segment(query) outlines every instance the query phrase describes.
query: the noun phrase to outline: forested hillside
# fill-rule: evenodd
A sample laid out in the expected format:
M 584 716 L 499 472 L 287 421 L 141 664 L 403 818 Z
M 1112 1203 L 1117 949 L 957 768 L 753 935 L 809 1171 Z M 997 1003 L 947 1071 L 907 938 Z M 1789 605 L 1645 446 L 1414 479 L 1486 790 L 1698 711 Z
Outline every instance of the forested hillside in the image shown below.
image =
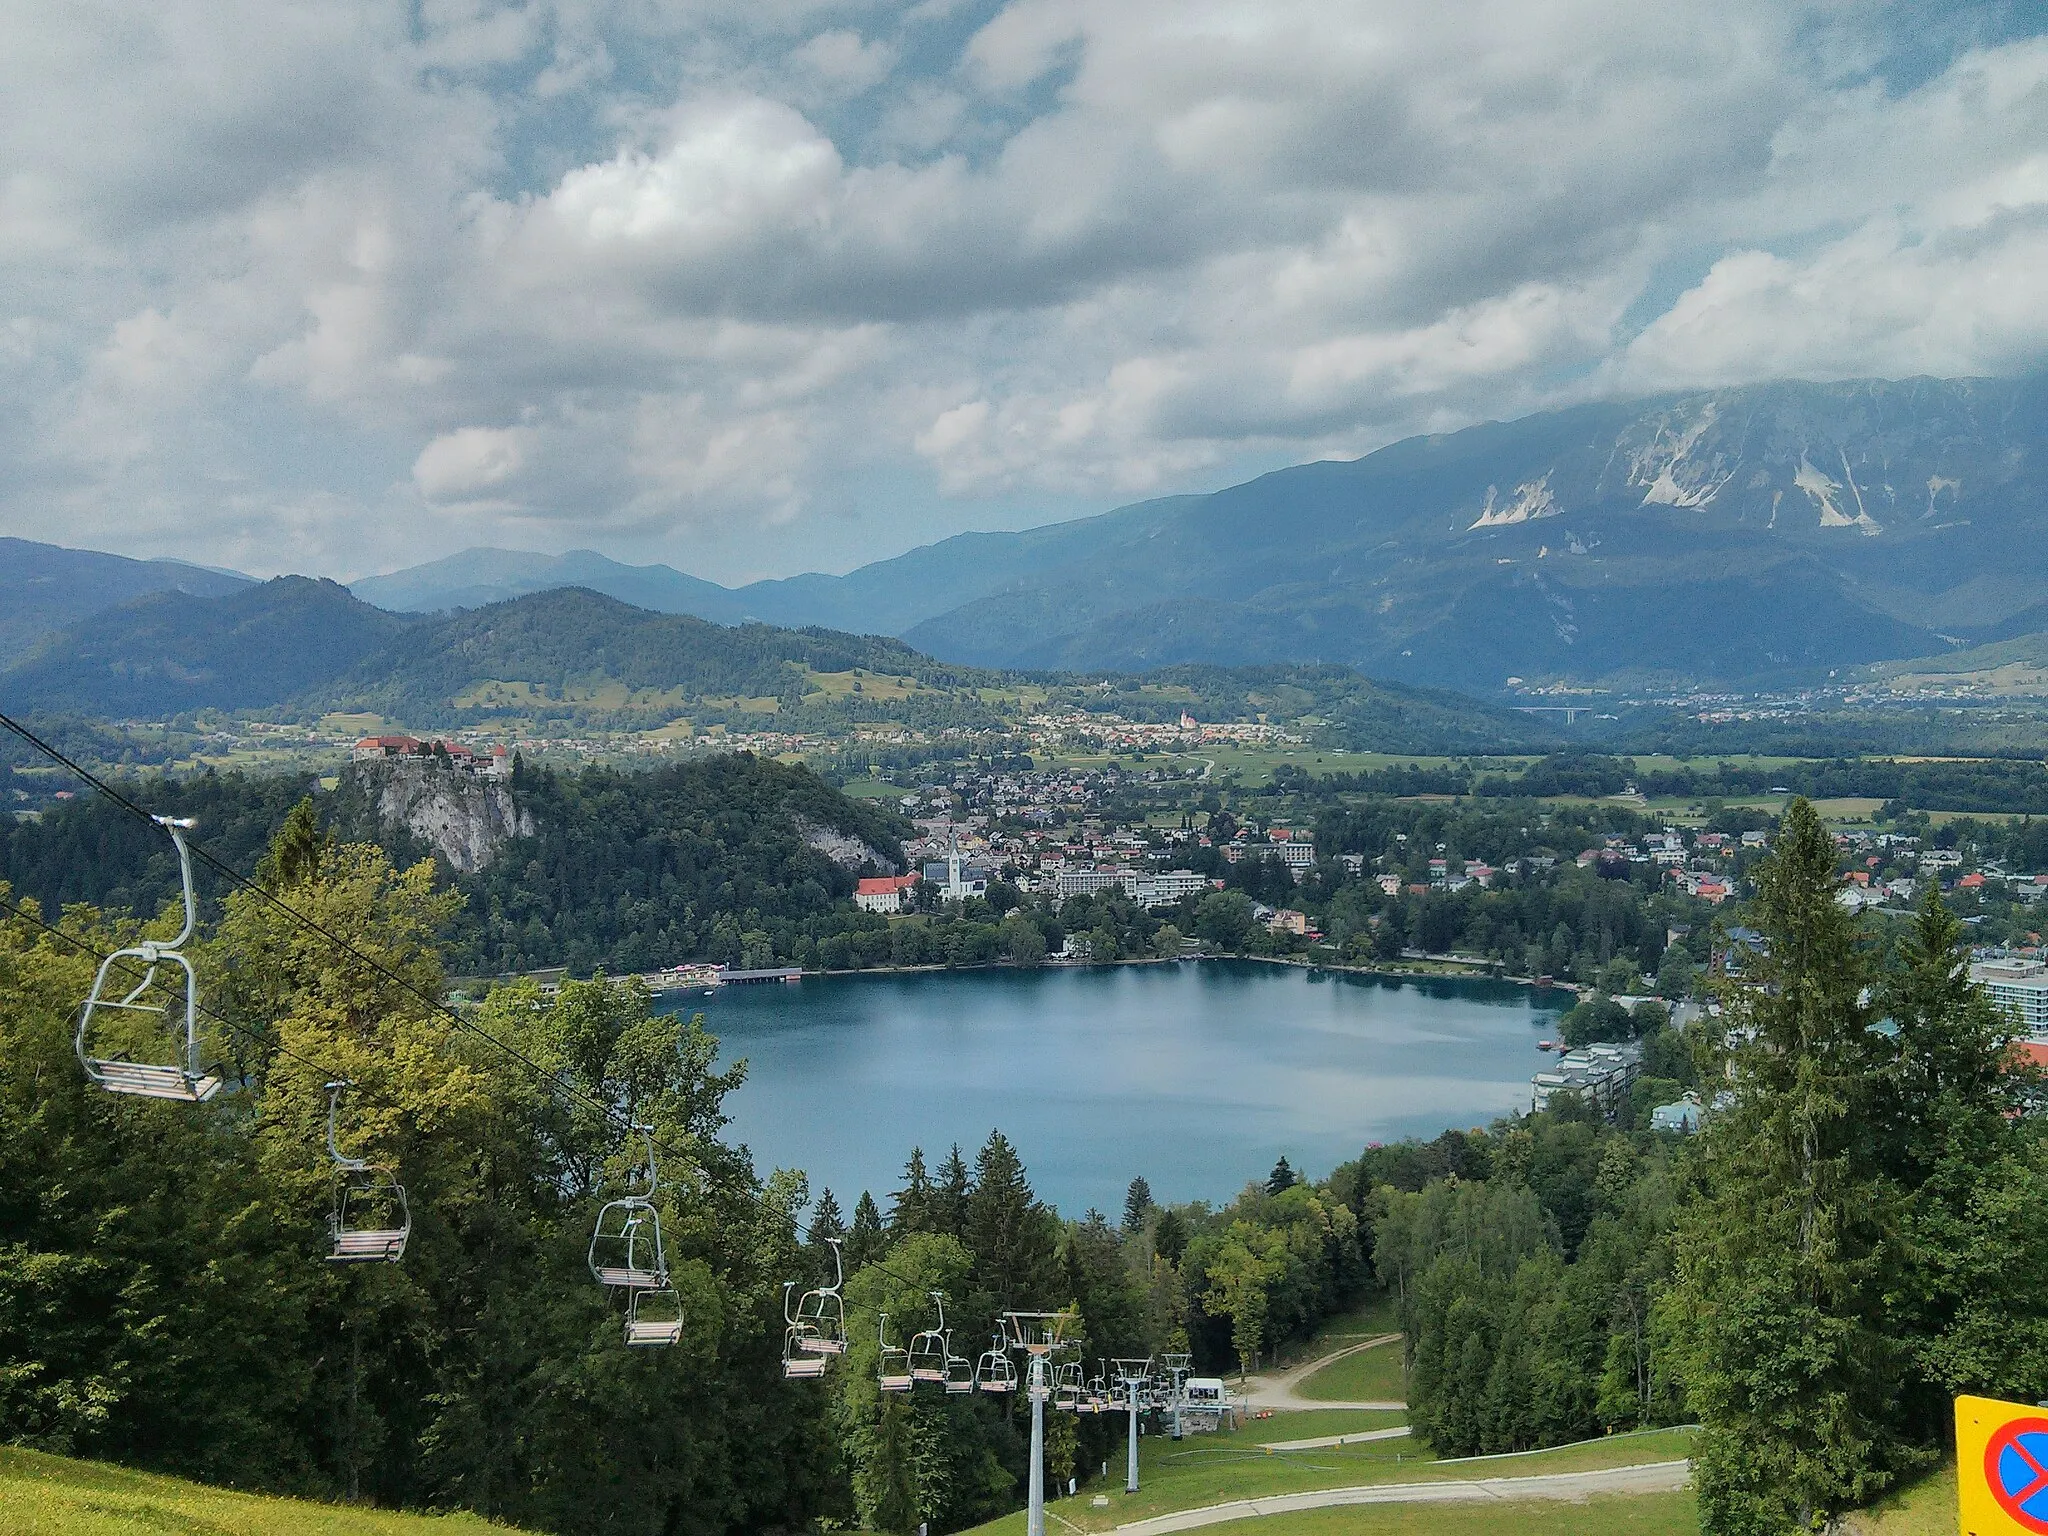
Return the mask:
M 935 662 L 895 640 L 818 630 L 792 631 L 761 625 L 726 627 L 686 615 L 653 613 L 583 589 L 568 587 L 421 623 L 405 640 L 329 683 L 311 702 L 319 706 L 369 710 L 402 720 L 449 725 L 513 712 L 537 718 L 664 723 L 701 698 L 758 698 L 800 704 L 809 688 L 801 669 L 832 673 L 861 669 L 912 678 L 939 692 L 994 682 L 995 676 Z M 971 723 L 994 724 L 983 711 Z
M 2048 1302 L 2039 1285 L 2048 1237 L 2031 1213 L 2048 1200 L 2048 1144 L 2036 1072 L 2009 1048 L 2016 1027 L 1967 983 L 1964 929 L 1934 895 L 1897 945 L 1884 946 L 1838 902 L 1834 843 L 1803 801 L 1792 808 L 1745 917 L 1762 932 L 1741 979 L 1717 982 L 1720 1016 L 1698 1022 L 1666 1070 L 1695 1072 L 1709 1111 L 1701 1136 L 1682 1148 L 1621 1134 L 1571 1108 L 1408 1152 L 1369 1153 L 1350 1181 L 1404 1177 L 1417 1193 L 1382 1192 L 1374 1223 L 1376 1268 L 1400 1296 L 1411 1348 L 1410 1397 L 1418 1430 L 1442 1451 L 1496 1451 L 1552 1442 L 1610 1425 L 1691 1415 L 1704 1425 L 1695 1464 L 1703 1527 L 1715 1536 L 1817 1529 L 1943 1455 L 1953 1394 L 1968 1391 L 2031 1402 L 2048 1379 Z
M 208 980 L 208 1051 L 236 1086 L 210 1109 L 101 1094 L 74 1069 L 71 1025 L 95 955 L 133 927 L 74 906 L 55 933 L 31 910 L 0 922 L 0 1358 L 0 1437 L 255 1486 L 487 1512 L 546 1529 L 798 1529 L 819 1520 L 946 1532 L 1013 1508 L 1025 1468 L 1013 1400 L 879 1395 L 866 1324 L 826 1383 L 784 1381 L 778 1362 L 780 1282 L 824 1275 L 827 1237 L 844 1236 L 854 1317 L 888 1311 L 896 1343 L 922 1323 L 934 1288 L 976 1321 L 1005 1306 L 1073 1307 L 1089 1355 L 1189 1350 L 1204 1370 L 1255 1362 L 1378 1284 L 1402 1311 L 1414 1426 L 1439 1454 L 1518 1449 L 1688 1418 L 1700 1420 L 1699 1505 L 1712 1536 L 1811 1529 L 1939 1456 L 1949 1394 L 1970 1389 L 2030 1401 L 2047 1378 L 2047 1148 L 2036 1077 L 2010 1054 L 2013 1027 L 1966 984 L 1962 927 L 1935 896 L 1894 944 L 1838 904 L 1835 844 L 1802 801 L 1789 810 L 1744 917 L 1761 932 L 1741 976 L 1710 983 L 1723 1011 L 1674 1034 L 1653 1007 L 1622 1021 L 1644 1039 L 1650 1075 L 1610 1121 L 1565 1096 L 1548 1112 L 1363 1154 L 1314 1184 L 1282 1164 L 1227 1207 L 1157 1206 L 1137 1179 L 1119 1223 L 1051 1212 L 1003 1136 L 932 1166 L 914 1152 L 897 1191 L 807 1195 L 794 1176 L 768 1185 L 725 1143 L 715 1042 L 629 985 L 503 986 L 463 1016 L 431 1008 L 461 897 L 295 810 L 254 866 L 266 892 L 228 892 L 198 952 Z M 660 1208 L 687 1323 L 677 1348 L 628 1358 L 584 1255 L 596 1204 L 623 1185 L 632 1150 L 597 1105 L 653 1126 L 666 1164 Z M 674 785 L 677 865 L 708 880 L 733 849 L 794 870 L 817 851 L 780 828 L 789 808 L 830 811 L 829 792 L 789 770 L 731 759 L 732 780 Z M 322 1084 L 352 1082 L 344 1140 L 404 1179 L 416 1221 L 403 1269 L 342 1273 L 319 1261 L 329 1192 Z M 550 782 L 560 817 L 618 821 L 617 848 L 661 838 L 631 820 L 622 779 L 600 774 Z M 1055 1477 L 1107 1458 L 1117 1425 L 1057 1415 L 1049 1450 Z M 1691 1142 L 1643 1128 L 1648 1106 L 1690 1082 L 1708 1103 L 1706 1128 Z M 586 870 L 542 859 L 567 886 L 641 878 L 654 864 Z M 703 838 L 712 809 L 769 828 Z M 1597 875 L 1563 876 L 1598 928 Z M 245 856 L 265 801 L 231 824 Z
M 643 773 L 593 768 L 571 775 L 524 771 L 514 776 L 513 793 L 535 817 L 537 835 L 513 841 L 485 871 L 459 881 L 469 904 L 453 949 L 465 967 L 499 972 L 563 963 L 582 975 L 600 967 L 630 971 L 702 957 L 750 967 L 791 963 L 817 965 L 818 944 L 839 932 L 886 927 L 886 920 L 856 911 L 848 902 L 859 874 L 899 872 L 904 866 L 900 835 L 910 829 L 891 812 L 843 797 L 806 770 L 741 754 Z
M 238 709 L 295 698 L 376 653 L 407 629 L 407 621 L 362 604 L 334 582 L 291 576 L 218 594 L 180 590 L 161 590 L 79 620 L 0 672 L 0 692 L 12 710 L 71 711 L 104 717 L 158 720 L 201 708 Z
M 510 841 L 480 874 L 443 876 L 462 897 L 442 936 L 458 969 L 491 972 L 567 964 L 581 975 L 600 968 L 636 970 L 702 957 L 749 964 L 818 963 L 818 945 L 838 934 L 882 930 L 886 952 L 886 920 L 856 911 L 847 900 L 860 873 L 901 869 L 904 822 L 871 802 L 850 801 L 807 770 L 737 753 L 638 773 L 596 767 L 569 774 L 518 767 L 511 793 L 534 818 L 535 835 Z M 0 879 L 51 908 L 76 900 L 139 914 L 152 912 L 177 891 L 177 862 L 164 840 L 120 807 L 88 794 L 32 821 L 0 819 Z M 196 818 L 204 844 L 245 873 L 252 873 L 269 839 L 314 786 L 292 777 L 209 774 L 128 787 L 152 811 Z M 378 843 L 405 864 L 431 856 L 428 843 L 377 811 L 375 783 L 352 771 L 333 794 L 316 796 L 322 823 L 339 837 Z M 197 874 L 202 895 L 219 894 L 215 877 L 202 865 Z
M 70 1454 L 104 1455 L 236 1486 L 480 1512 L 554 1532 L 802 1530 L 823 1522 L 948 1531 L 1015 1507 L 1025 1473 L 1018 1401 L 982 1395 L 879 1399 L 872 1372 L 878 1309 L 899 1341 L 930 1318 L 930 1289 L 951 1295 L 964 1342 L 1001 1308 L 1072 1309 L 1091 1355 L 1191 1347 L 1206 1368 L 1306 1332 L 1369 1280 L 1355 1216 L 1327 1190 L 1279 1176 L 1224 1209 L 1157 1209 L 1136 1182 L 1122 1223 L 1065 1220 L 1038 1200 L 1009 1142 L 992 1134 L 970 1166 L 956 1148 L 934 1171 L 913 1151 L 900 1191 L 854 1198 L 851 1220 L 827 1192 L 811 1208 L 800 1175 L 765 1184 L 721 1137 L 722 1100 L 739 1076 L 714 1072 L 715 1042 L 684 1017 L 654 1017 L 645 991 L 601 982 L 501 988 L 462 1019 L 421 1003 L 441 985 L 435 939 L 453 900 L 371 847 L 328 840 L 301 815 L 262 861 L 264 892 L 234 891 L 200 953 L 211 1001 L 208 1045 L 238 1086 L 213 1107 L 155 1103 L 101 1093 L 76 1070 L 70 1033 L 77 999 L 118 930 L 78 907 L 57 934 L 29 917 L 0 920 L 0 1359 L 0 1439 Z M 600 1109 L 651 1126 L 664 1172 L 658 1207 L 686 1324 L 675 1348 L 626 1353 L 617 1311 L 585 1267 L 592 1220 L 641 1152 Z M 414 1222 L 402 1267 L 350 1270 L 323 1263 L 330 1166 L 322 1144 L 325 1082 L 349 1080 L 343 1143 L 403 1180 Z M 825 1383 L 784 1380 L 780 1367 L 781 1283 L 827 1277 L 825 1238 L 845 1235 L 853 1349 Z M 1055 1415 L 1049 1465 L 1061 1477 L 1108 1456 L 1119 1427 Z

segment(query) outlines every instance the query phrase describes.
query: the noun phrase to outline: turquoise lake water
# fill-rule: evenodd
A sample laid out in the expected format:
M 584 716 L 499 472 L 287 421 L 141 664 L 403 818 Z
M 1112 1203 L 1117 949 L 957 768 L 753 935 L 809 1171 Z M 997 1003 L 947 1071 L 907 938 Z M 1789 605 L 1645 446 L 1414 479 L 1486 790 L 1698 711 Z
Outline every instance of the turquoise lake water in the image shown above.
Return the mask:
M 1297 1168 L 1319 1175 L 1374 1142 L 1476 1125 L 1529 1104 L 1530 1078 L 1549 1059 L 1537 1047 L 1571 997 L 1488 980 L 1399 981 L 1246 962 L 1209 961 L 1171 965 L 848 976 L 730 989 L 669 1004 L 703 1011 L 726 1060 L 746 1059 L 749 1079 L 727 1102 L 731 1137 L 750 1146 L 759 1167 L 801 1167 L 849 1213 L 863 1187 L 885 1206 L 912 1146 L 922 1145 L 933 1168 L 956 1140 L 969 1155 L 998 1127 L 1019 1147 L 1037 1191 L 1072 1216 L 1092 1205 L 1115 1217 L 1131 1176 L 1143 1174 L 1160 1200 L 1226 1200 L 1284 1153 Z

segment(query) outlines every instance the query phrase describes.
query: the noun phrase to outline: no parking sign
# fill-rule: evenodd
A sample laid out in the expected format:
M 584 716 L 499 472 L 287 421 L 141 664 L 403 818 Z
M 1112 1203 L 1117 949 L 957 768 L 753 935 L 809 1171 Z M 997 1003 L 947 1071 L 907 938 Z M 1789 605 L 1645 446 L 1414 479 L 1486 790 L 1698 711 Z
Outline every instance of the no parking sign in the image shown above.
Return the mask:
M 1956 1398 L 1959 1508 L 1961 1536 L 2007 1536 L 2011 1533 L 2048 1536 L 2048 1408 L 1966 1396 Z

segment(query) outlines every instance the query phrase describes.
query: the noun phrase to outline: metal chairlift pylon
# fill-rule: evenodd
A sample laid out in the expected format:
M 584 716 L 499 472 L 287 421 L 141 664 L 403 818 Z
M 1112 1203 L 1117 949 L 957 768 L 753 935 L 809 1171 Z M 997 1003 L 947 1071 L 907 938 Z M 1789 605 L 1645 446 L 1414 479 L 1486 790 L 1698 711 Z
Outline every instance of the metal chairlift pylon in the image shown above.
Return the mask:
M 338 1106 L 343 1093 L 351 1084 L 344 1080 L 328 1081 L 327 1147 L 335 1167 L 335 1200 L 328 1222 L 332 1248 L 326 1257 L 330 1263 L 397 1262 L 403 1258 L 411 1227 L 409 1206 L 404 1189 L 395 1178 L 376 1169 L 366 1160 L 346 1156 L 339 1151 L 337 1136 Z
M 74 1049 L 88 1077 L 111 1092 L 187 1102 L 205 1102 L 217 1093 L 223 1081 L 218 1070 L 202 1066 L 198 1022 L 197 974 L 182 950 L 196 926 L 196 903 L 189 852 L 183 835 L 195 822 L 154 815 L 151 819 L 170 835 L 179 857 L 184 921 L 177 935 L 168 941 L 146 940 L 114 951 L 102 960 L 90 992 L 81 1008 Z M 109 1012 L 154 1013 L 173 1036 L 182 1030 L 182 1061 L 168 1063 L 135 1062 L 124 1055 L 98 1056 L 91 1049 L 95 1016 Z M 182 1003 L 175 984 L 159 1002 L 145 1000 L 161 966 L 171 966 L 182 978 Z M 133 988 L 117 995 L 120 984 L 109 985 L 118 961 L 141 960 L 145 972 Z

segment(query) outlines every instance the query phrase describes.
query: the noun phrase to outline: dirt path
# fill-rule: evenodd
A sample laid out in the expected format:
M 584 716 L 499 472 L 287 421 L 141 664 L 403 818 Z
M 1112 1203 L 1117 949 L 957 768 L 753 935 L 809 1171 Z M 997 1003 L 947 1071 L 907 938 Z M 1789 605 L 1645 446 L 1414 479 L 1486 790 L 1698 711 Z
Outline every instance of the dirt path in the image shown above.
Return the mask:
M 1325 1366 L 1358 1352 L 1400 1342 L 1400 1333 L 1389 1333 L 1368 1338 L 1284 1371 L 1247 1378 L 1243 1389 L 1252 1408 L 1297 1411 L 1329 1409 L 1402 1410 L 1407 1406 L 1400 1400 L 1336 1401 L 1306 1398 L 1298 1394 L 1297 1388 L 1301 1382 Z
M 1155 1536 L 1260 1516 L 1339 1506 L 1410 1502 L 1567 1500 L 1577 1502 L 1598 1494 L 1640 1494 L 1681 1490 L 1689 1480 L 1689 1461 L 1679 1460 L 1626 1467 L 1508 1478 L 1385 1484 L 1269 1496 L 1165 1514 L 1115 1527 L 1115 1536 Z
M 1411 1426 L 1402 1425 L 1382 1429 L 1287 1441 L 1261 1443 L 1261 1449 L 1276 1451 L 1291 1451 L 1321 1449 L 1411 1436 Z

